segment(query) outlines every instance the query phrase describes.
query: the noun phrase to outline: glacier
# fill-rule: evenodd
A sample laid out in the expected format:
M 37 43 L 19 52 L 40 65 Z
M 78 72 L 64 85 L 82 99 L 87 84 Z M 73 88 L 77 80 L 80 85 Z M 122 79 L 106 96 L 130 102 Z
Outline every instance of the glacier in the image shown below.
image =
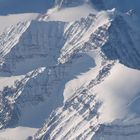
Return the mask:
M 100 0 L 102 1 L 92 0 L 56 0 L 49 3 L 49 8 L 46 4 L 46 12 L 28 13 L 24 11 L 18 12 L 13 15 L 6 15 L 0 18 L 3 22 L 0 31 L 0 130 L 0 140 L 125 140 L 139 140 L 140 136 L 140 111 L 139 107 L 140 93 L 140 51 L 139 46 L 140 42 L 139 11 L 138 6 L 139 0 L 134 0 L 134 2 L 124 0 L 123 2 L 119 0 L 110 1 Z M 5 22 L 11 21 L 8 24 L 4 25 Z M 25 18 L 19 19 L 20 16 Z M 11 18 L 14 17 L 12 21 Z

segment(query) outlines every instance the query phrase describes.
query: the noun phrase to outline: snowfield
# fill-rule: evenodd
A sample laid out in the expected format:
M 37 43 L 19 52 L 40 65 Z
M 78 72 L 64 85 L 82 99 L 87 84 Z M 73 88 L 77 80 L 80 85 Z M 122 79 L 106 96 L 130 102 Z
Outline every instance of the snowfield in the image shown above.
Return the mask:
M 36 12 L 33 10 L 22 9 L 7 15 L 0 15 L 0 130 L 0 140 L 122 140 L 126 139 L 131 140 L 140 140 L 140 74 L 140 51 L 139 47 L 140 41 L 139 12 L 137 8 L 137 0 L 132 4 L 129 0 L 122 2 L 114 0 L 109 2 L 93 0 L 57 0 L 53 2 L 50 1 L 46 7 L 46 12 L 41 13 L 41 9 Z M 131 8 L 135 8 L 135 13 Z
M 112 69 L 110 72 L 110 74 L 105 80 L 105 81 L 98 85 L 92 90 L 97 92 L 97 96 L 103 103 L 103 105 L 101 109 L 100 108 L 101 114 L 101 121 L 106 122 L 111 122 L 117 119 L 119 119 L 123 118 L 125 122 L 126 121 L 130 121 L 134 116 L 134 118 L 139 116 L 140 115 L 139 105 L 135 106 L 136 98 L 138 98 L 140 95 L 140 88 L 139 84 L 140 80 L 140 73 L 138 70 L 134 70 L 126 67 L 120 64 L 116 64 Z M 137 110 L 137 112 L 134 111 Z M 126 119 L 131 119 L 129 120 Z
M 29 13 L 25 14 L 16 14 L 12 15 L 0 16 L 0 34 L 5 30 L 7 29 L 5 28 L 9 28 L 7 27 L 14 25 L 15 27 L 17 23 L 22 22 L 29 21 L 37 18 L 39 15 L 38 13 Z
M 75 21 L 88 16 L 90 13 L 95 13 L 95 14 L 97 13 L 95 9 L 94 9 L 90 6 L 91 5 L 86 4 L 76 7 L 62 8 L 64 9 L 55 8 L 50 10 L 49 9 L 47 13 L 48 15 L 48 19 L 46 20 L 53 21 L 64 21 L 66 22 Z M 56 12 L 54 11 L 59 10 Z M 70 13 L 72 14 L 69 14 Z
M 0 139 L 3 140 L 25 140 L 30 136 L 34 135 L 37 130 L 38 129 L 32 128 L 30 128 L 26 127 L 28 128 L 22 127 L 18 127 L 14 128 L 11 128 L 13 129 L 9 128 L 5 130 L 1 130 L 0 133 Z

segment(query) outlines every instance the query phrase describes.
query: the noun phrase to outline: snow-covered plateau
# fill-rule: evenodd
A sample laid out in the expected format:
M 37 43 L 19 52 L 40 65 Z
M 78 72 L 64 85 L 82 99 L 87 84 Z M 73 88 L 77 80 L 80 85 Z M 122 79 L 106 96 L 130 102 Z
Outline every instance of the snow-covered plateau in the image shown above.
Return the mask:
M 40 4 L 36 1 L 27 2 L 21 3 L 17 0 L 9 1 L 11 0 L 0 0 L 0 140 L 140 140 L 140 25 L 139 27 L 140 19 L 139 0 L 109 0 L 46 0 L 41 0 Z M 46 8 L 44 12 L 44 4 L 46 4 Z

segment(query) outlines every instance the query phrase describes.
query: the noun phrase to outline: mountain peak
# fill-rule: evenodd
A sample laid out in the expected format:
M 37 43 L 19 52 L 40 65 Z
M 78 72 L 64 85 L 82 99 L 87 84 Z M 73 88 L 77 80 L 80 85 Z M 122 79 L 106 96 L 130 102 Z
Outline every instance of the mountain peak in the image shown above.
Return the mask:
M 13 4 L 8 0 L 2 0 L 3 6 L 0 3 L 0 9 L 7 14 L 13 13 L 13 15 L 6 15 L 0 18 L 0 29 L 8 23 L 11 26 L 7 28 L 0 34 L 0 130 L 0 140 L 6 139 L 21 140 L 88 140 L 118 140 L 122 140 L 126 139 L 131 140 L 136 140 L 140 139 L 140 82 L 140 38 L 139 13 L 137 8 L 138 0 L 55 0 L 50 1 L 46 0 L 43 6 L 46 9 L 41 8 L 41 0 L 28 1 L 13 0 Z M 34 7 L 40 8 L 40 11 L 33 11 Z M 30 17 L 25 19 L 27 12 Z M 8 5 L 13 9 L 15 10 L 8 9 Z

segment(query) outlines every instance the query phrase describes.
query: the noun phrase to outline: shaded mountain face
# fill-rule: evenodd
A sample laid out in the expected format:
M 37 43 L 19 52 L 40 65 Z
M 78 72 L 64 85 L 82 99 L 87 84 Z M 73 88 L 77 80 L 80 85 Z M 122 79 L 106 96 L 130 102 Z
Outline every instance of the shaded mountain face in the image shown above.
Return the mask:
M 139 17 L 140 15 L 140 8 L 139 10 L 140 1 L 138 0 L 132 0 L 134 1 L 130 0 L 122 0 L 124 1 L 120 0 L 92 0 L 90 1 L 94 4 L 92 5 L 96 5 L 98 9 L 110 9 L 115 8 L 119 11 L 124 12 L 126 12 L 132 9 L 134 9 L 135 13 L 136 12 Z
M 140 45 L 139 39 L 140 41 L 139 34 L 139 28 L 135 23 L 136 21 L 134 21 L 133 24 L 129 22 L 131 21 L 129 20 L 133 21 L 133 19 L 130 19 L 129 15 L 128 18 L 126 15 L 126 17 L 119 15 L 120 16 L 116 16 L 115 20 L 112 23 L 112 24 L 108 30 L 109 34 L 109 40 L 102 48 L 102 50 L 109 59 L 113 60 L 118 59 L 120 62 L 121 63 L 129 67 L 137 69 L 140 69 L 140 52 L 139 43 Z M 138 20 L 137 20 L 138 23 L 140 21 Z
M 46 1 L 42 2 L 38 5 L 36 0 L 32 6 L 28 1 L 29 9 L 24 7 L 25 0 L 23 6 L 23 11 L 18 0 L 13 3 L 7 1 L 0 5 L 3 9 L 6 6 L 16 6 L 20 9 L 10 10 L 14 13 L 35 12 L 39 12 L 38 17 L 30 21 L 22 21 L 15 25 L 9 27 L 0 34 L 0 130 L 0 139 L 9 139 L 9 134 L 11 139 L 18 140 L 76 140 L 118 140 L 122 140 L 126 139 L 131 140 L 138 140 L 140 137 L 140 111 L 139 107 L 140 93 L 140 51 L 139 47 L 140 41 L 140 35 L 139 18 L 137 10 L 137 1 L 133 3 L 130 0 L 122 2 L 118 0 L 114 1 L 96 0 L 89 1 L 85 0 L 66 0 Z M 47 12 L 44 13 L 44 9 L 40 7 L 42 3 Z M 27 133 L 24 133 L 28 130 L 31 130 Z M 47 7 L 44 2 L 48 3 Z M 19 133 L 20 137 L 17 137 Z
M 34 0 L 30 0 L 30 2 L 27 0 L 21 1 L 23 0 L 0 0 L 0 15 L 4 15 L 20 13 L 43 13 L 47 11 L 47 9 L 53 7 L 53 6 L 58 4 L 59 5 L 67 6 L 69 7 L 74 6 L 78 6 L 76 5 L 82 4 L 86 2 L 90 2 L 95 6 L 100 9 L 106 9 L 117 8 L 117 9 L 122 11 L 125 12 L 131 9 L 133 9 L 137 12 L 136 13 L 140 14 L 139 6 L 140 4 L 139 0 L 134 0 L 133 2 L 130 0 L 122 0 L 124 1 L 118 0 L 76 0 L 78 1 L 72 0 Z
M 72 0 L 55 0 L 55 4 L 57 5 L 58 4 L 60 6 L 64 7 L 68 7 L 77 6 L 82 4 L 88 1 L 86 0 L 76 0 L 78 1 Z
M 54 0 L 29 0 L 31 1 L 27 0 L 22 1 L 24 0 L 0 0 L 0 15 L 16 14 L 25 13 L 42 13 L 46 12 L 48 8 L 52 7 L 54 3 Z

